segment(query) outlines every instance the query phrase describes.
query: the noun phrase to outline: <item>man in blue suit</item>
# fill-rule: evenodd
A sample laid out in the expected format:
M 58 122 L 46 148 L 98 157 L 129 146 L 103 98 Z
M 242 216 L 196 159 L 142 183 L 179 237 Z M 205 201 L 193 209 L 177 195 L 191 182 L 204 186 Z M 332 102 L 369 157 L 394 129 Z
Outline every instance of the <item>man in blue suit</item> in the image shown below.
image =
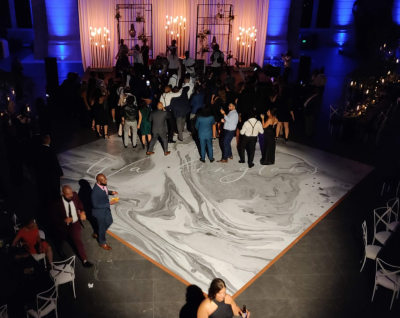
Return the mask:
M 97 174 L 96 179 L 97 183 L 94 185 L 93 190 L 91 195 L 93 208 L 92 211 L 92 215 L 97 219 L 98 225 L 98 236 L 99 246 L 106 250 L 111 250 L 111 248 L 106 242 L 105 234 L 107 230 L 113 222 L 110 206 L 116 204 L 118 201 L 111 201 L 110 203 L 108 196 L 111 195 L 118 195 L 118 192 L 114 191 L 109 191 L 107 187 L 107 180 L 105 174 Z
M 197 117 L 196 121 L 195 126 L 198 132 L 198 136 L 200 143 L 200 152 L 201 156 L 200 161 L 205 162 L 205 151 L 207 145 L 208 155 L 210 162 L 216 161 L 213 157 L 213 149 L 212 142 L 213 132 L 212 128 L 215 123 L 214 117 L 211 114 L 211 109 L 207 107 L 203 109 L 202 116 Z

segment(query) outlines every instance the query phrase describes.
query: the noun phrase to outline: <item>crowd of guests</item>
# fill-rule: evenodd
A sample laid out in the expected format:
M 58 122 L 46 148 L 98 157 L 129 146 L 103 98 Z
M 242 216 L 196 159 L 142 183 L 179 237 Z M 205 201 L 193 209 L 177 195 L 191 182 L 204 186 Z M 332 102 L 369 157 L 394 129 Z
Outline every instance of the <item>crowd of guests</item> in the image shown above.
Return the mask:
M 238 84 L 229 67 L 223 69 L 223 54 L 215 44 L 211 58 L 211 68 L 205 75 L 186 51 L 183 61 L 178 58 L 176 42 L 166 48 L 169 54 L 167 58 L 158 56 L 150 69 L 144 64 L 139 46 L 134 51 L 134 62 L 132 66 L 127 62 L 127 46 L 122 42 L 118 56 L 118 70 L 116 79 L 111 78 L 105 83 L 104 73 L 91 72 L 88 83 L 84 82 L 80 85 L 82 109 L 86 109 L 86 116 L 90 117 L 92 129 L 97 131 L 99 137 L 109 138 L 107 132 L 111 113 L 113 123 L 119 126 L 119 133 L 126 149 L 132 143 L 133 148 L 145 149 L 148 155 L 154 154 L 154 147 L 158 139 L 162 139 L 162 147 L 165 155 L 170 154 L 168 144 L 183 140 L 183 133 L 185 126 L 198 145 L 201 162 L 205 162 L 207 153 L 210 162 L 214 162 L 213 140 L 219 139 L 219 146 L 221 153 L 220 163 L 227 163 L 233 156 L 231 142 L 235 137 L 240 163 L 246 163 L 245 155 L 247 151 L 247 163 L 250 168 L 254 166 L 253 160 L 258 139 L 262 155 L 261 164 L 270 165 L 275 163 L 275 153 L 276 141 L 282 136 L 285 141 L 289 141 L 290 123 L 295 120 L 288 78 L 291 66 L 291 52 L 285 54 L 285 69 L 284 76 L 275 78 L 268 76 L 266 81 L 260 82 L 259 75 L 263 70 L 258 67 L 252 75 L 245 76 L 240 72 L 242 80 Z M 312 136 L 314 123 L 321 99 L 313 97 L 320 96 L 320 91 L 316 88 L 304 105 L 307 130 L 307 135 Z

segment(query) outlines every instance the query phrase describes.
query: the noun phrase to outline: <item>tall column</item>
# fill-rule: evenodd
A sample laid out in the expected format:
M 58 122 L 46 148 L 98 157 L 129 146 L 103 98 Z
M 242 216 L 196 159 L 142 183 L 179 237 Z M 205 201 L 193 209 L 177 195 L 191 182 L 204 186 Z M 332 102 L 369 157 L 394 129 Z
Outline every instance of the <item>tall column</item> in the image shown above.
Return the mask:
M 290 8 L 291 0 L 269 0 L 269 4 L 268 21 L 266 43 L 264 59 L 268 62 L 270 58 L 270 56 L 274 56 L 276 58 L 280 58 L 280 54 L 286 52 L 288 49 L 288 44 L 287 39 Z
M 79 24 L 78 1 L 76 0 L 65 0 L 61 1 L 45 0 L 46 6 L 48 31 L 49 37 L 49 47 L 48 45 L 49 56 L 56 57 L 60 60 L 69 61 L 81 61 L 80 38 Z
M 17 27 L 16 17 L 15 10 L 14 0 L 8 0 L 9 6 L 10 15 L 11 23 L 11 27 L 12 29 L 16 29 Z
M 299 37 L 300 33 L 301 17 L 302 12 L 303 0 L 292 0 L 291 2 L 290 9 L 288 29 L 287 38 L 288 43 L 288 47 L 292 52 L 294 57 L 297 58 L 300 54 L 300 44 Z
M 42 59 L 48 56 L 48 33 L 47 20 L 45 0 L 31 0 L 32 12 L 34 28 L 34 59 Z
M 319 0 L 314 0 L 314 2 L 312 16 L 311 28 L 316 28 L 316 24 L 317 20 L 319 5 Z

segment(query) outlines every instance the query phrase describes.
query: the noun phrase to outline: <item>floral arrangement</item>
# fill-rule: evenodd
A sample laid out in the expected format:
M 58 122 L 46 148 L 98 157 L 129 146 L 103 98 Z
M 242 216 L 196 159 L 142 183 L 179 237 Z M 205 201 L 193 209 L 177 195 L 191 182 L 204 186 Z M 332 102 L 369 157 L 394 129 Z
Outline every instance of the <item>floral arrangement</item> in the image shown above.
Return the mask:
M 145 20 L 144 16 L 142 16 L 140 12 L 137 12 L 136 21 L 137 22 L 145 22 Z
M 142 41 L 143 43 L 147 43 L 148 41 L 148 39 L 147 34 L 143 33 L 142 34 L 138 36 L 138 40 Z

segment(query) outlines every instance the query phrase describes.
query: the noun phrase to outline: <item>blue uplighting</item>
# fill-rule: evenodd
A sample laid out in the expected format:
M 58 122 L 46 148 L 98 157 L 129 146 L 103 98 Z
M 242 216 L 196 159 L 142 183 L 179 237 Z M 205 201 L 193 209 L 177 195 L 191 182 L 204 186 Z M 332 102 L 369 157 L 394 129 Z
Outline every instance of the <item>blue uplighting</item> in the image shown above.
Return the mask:
M 355 0 L 338 0 L 334 2 L 334 4 L 332 22 L 337 25 L 341 26 L 345 26 L 349 24 L 350 24 L 353 15 L 352 11 Z
M 46 7 L 48 23 L 49 33 L 50 34 L 60 37 L 64 37 L 69 35 L 73 8 L 72 7 L 69 1 L 63 1 L 51 0 L 46 2 Z
M 280 36 L 283 32 L 287 33 L 287 29 L 286 29 L 288 20 L 290 8 L 290 0 L 270 0 L 269 3 L 268 21 L 267 32 L 267 36 Z
M 393 20 L 396 24 L 400 25 L 400 0 L 394 0 L 392 12 L 392 16 Z
M 344 32 L 340 32 L 335 35 L 335 41 L 341 46 L 346 42 L 348 37 L 347 33 Z

